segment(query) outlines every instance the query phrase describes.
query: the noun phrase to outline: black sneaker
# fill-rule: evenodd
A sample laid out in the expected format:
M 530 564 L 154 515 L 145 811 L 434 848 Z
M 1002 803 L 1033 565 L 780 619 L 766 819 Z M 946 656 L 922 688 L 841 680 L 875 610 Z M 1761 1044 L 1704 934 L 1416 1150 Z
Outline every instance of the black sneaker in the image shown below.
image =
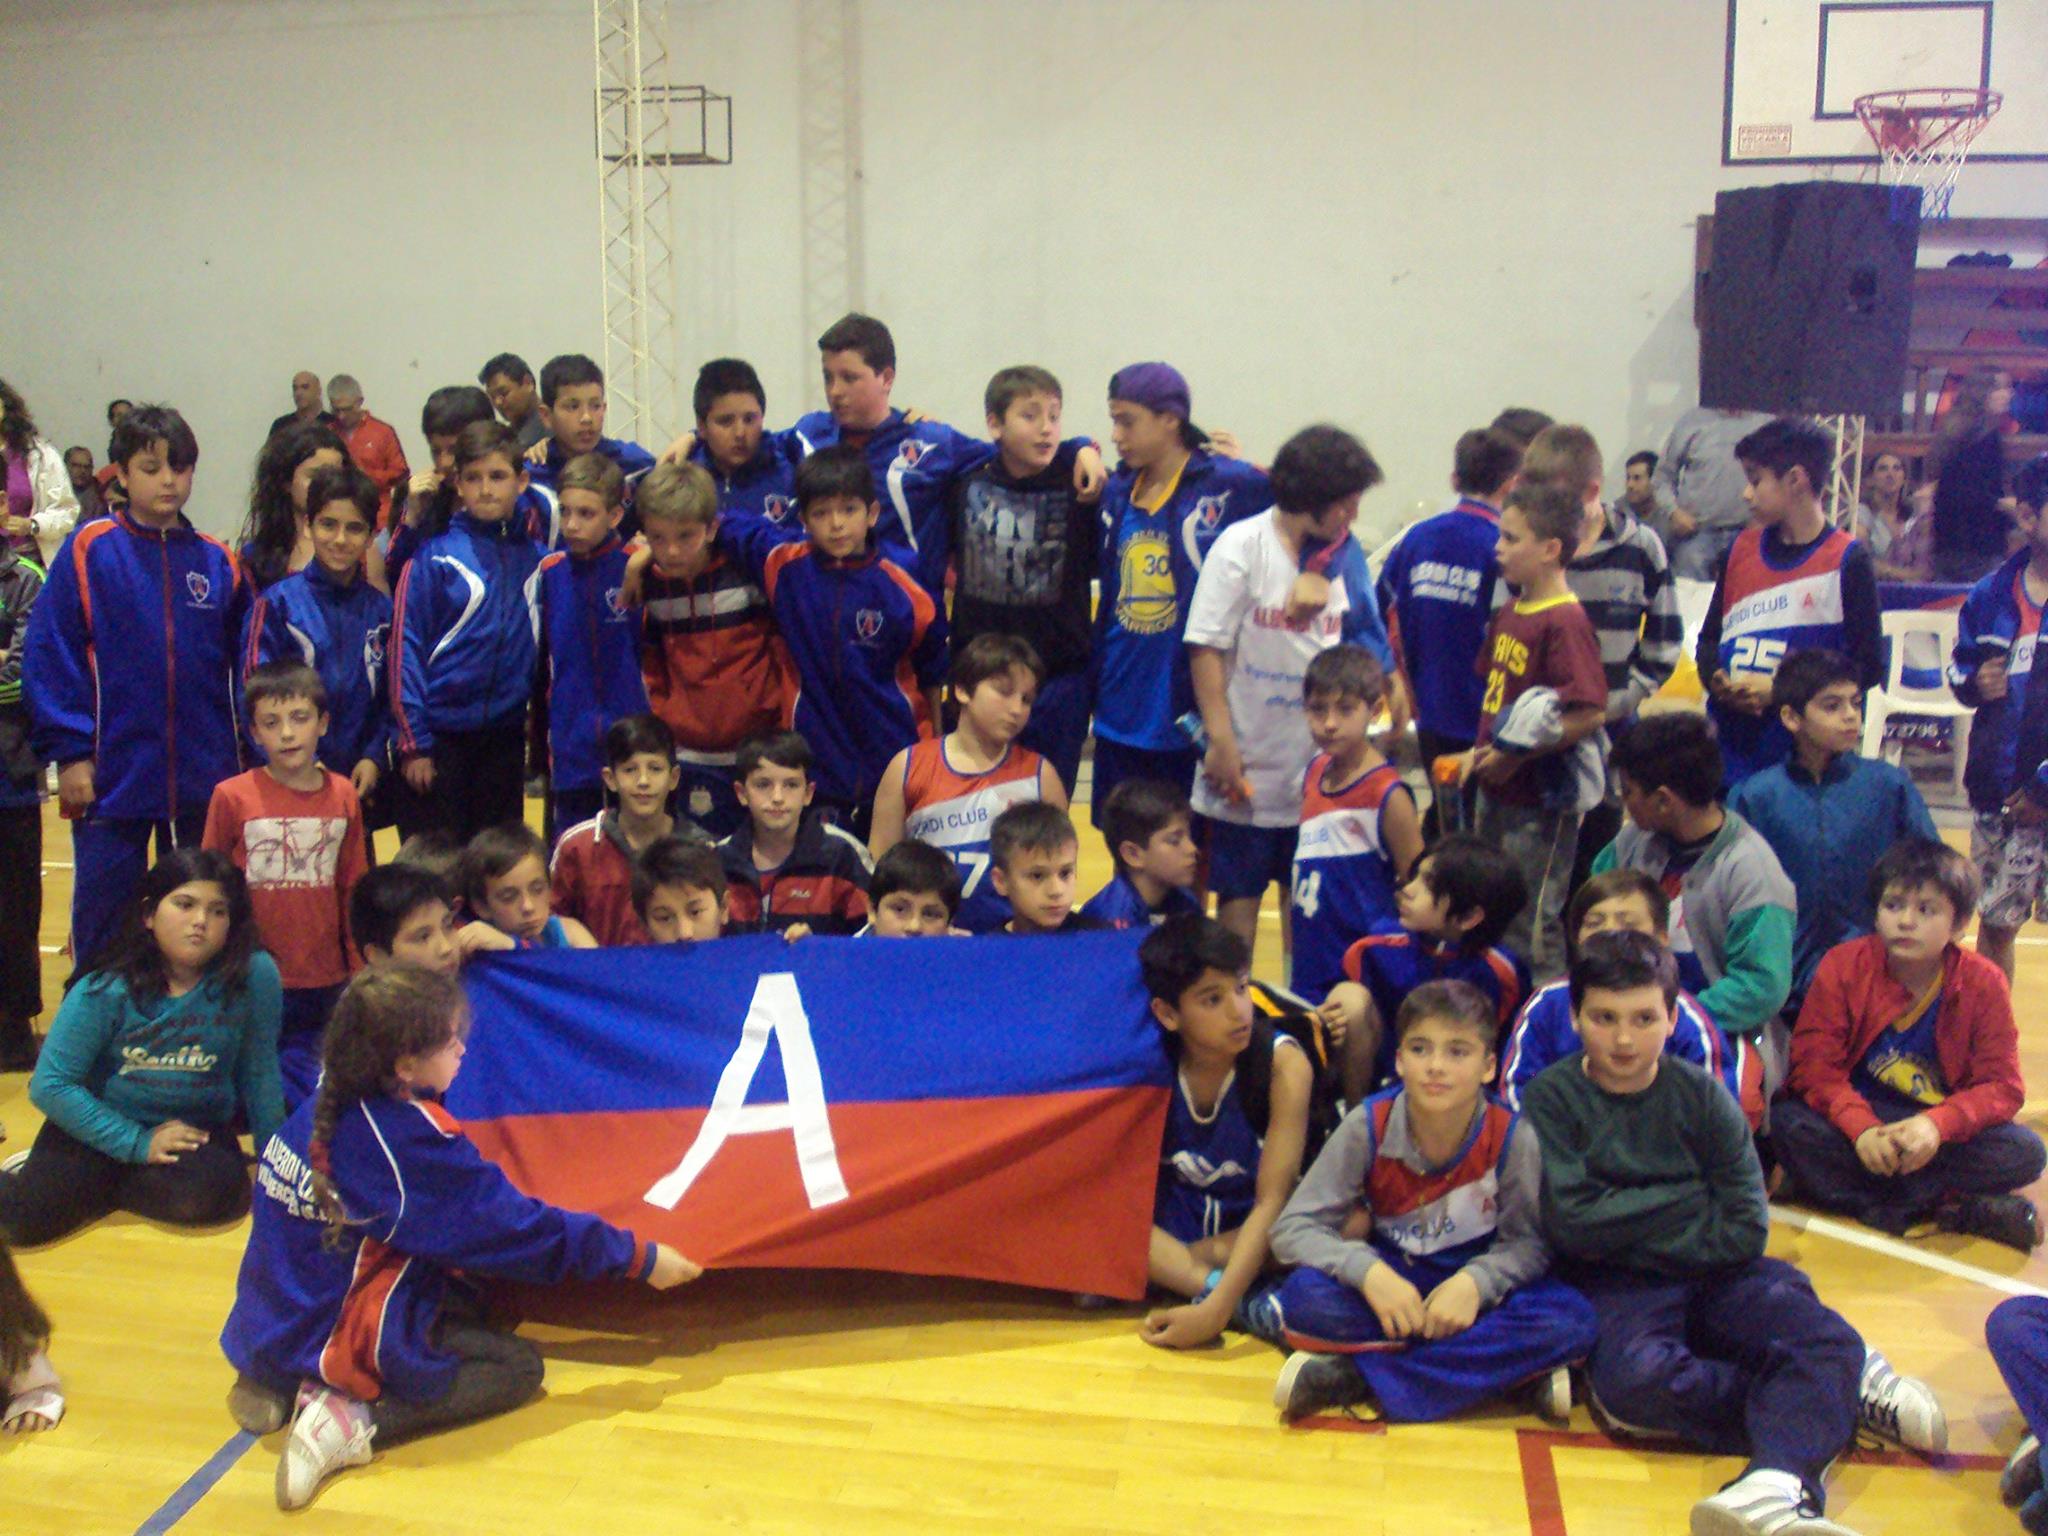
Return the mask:
M 1289 1356 L 1276 1379 L 1273 1395 L 1274 1404 L 1288 1421 L 1364 1403 L 1369 1395 L 1364 1381 L 1353 1362 L 1346 1356 L 1296 1351 Z
M 1983 1237 L 2027 1253 L 2042 1245 L 2042 1235 L 2038 1213 L 2031 1201 L 2017 1194 L 1963 1196 L 1944 1205 L 1935 1215 L 1941 1229 Z
M 2009 1508 L 2018 1508 L 2042 1489 L 2041 1443 L 2029 1432 L 2023 1437 L 2002 1471 L 1999 1488 L 2002 1503 Z

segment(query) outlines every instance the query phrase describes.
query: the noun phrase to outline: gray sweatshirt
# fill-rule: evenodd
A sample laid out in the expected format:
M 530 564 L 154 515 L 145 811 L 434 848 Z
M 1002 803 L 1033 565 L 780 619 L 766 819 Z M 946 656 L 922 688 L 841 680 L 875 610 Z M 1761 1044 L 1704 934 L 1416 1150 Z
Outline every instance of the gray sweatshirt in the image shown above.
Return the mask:
M 1270 1250 L 1281 1263 L 1315 1268 L 1356 1290 L 1373 1264 L 1387 1258 L 1439 1263 L 1482 1244 L 1461 1268 L 1476 1283 L 1483 1306 L 1495 1306 L 1516 1288 L 1545 1274 L 1552 1259 L 1539 1228 L 1541 1153 L 1531 1126 L 1483 1099 L 1475 1109 L 1476 1140 L 1449 1164 L 1431 1165 L 1423 1156 L 1409 1127 L 1406 1091 L 1396 1091 L 1377 1147 L 1372 1114 L 1382 1095 L 1353 1108 L 1332 1135 L 1271 1229 Z M 1402 1167 L 1382 1170 L 1381 1193 L 1458 1169 L 1465 1173 L 1435 1198 L 1399 1211 L 1373 1209 L 1374 1224 L 1366 1239 L 1345 1239 L 1340 1230 L 1356 1206 L 1374 1207 L 1374 1165 L 1384 1162 Z M 1488 1161 L 1480 1145 L 1512 1124 L 1503 1153 Z
M 1748 480 L 1735 455 L 1736 443 L 1773 418 L 1764 412 L 1729 412 L 1701 407 L 1686 412 L 1672 429 L 1652 479 L 1657 491 L 1691 514 L 1702 528 L 1740 528 L 1748 522 L 1748 509 L 1742 497 Z

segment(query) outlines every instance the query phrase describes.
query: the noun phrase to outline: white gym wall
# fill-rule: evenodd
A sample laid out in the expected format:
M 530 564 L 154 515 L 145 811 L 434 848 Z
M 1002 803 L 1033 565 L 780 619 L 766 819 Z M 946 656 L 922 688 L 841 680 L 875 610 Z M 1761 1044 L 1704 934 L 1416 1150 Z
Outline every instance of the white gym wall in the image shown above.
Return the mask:
M 1515 402 L 1591 425 L 1615 468 L 1630 449 L 1655 445 L 1695 391 L 1691 223 L 1720 189 L 1807 171 L 1720 165 L 1725 9 L 1707 0 L 1583 0 L 1541 7 L 1498 0 L 1063 0 L 862 0 L 867 307 L 892 324 L 902 359 L 896 398 L 975 430 L 986 375 L 1008 361 L 1044 362 L 1064 378 L 1072 427 L 1106 436 L 1103 386 L 1118 363 L 1164 355 L 1189 375 L 1199 421 L 1235 429 L 1263 457 L 1294 427 L 1325 417 L 1360 430 L 1390 474 L 1366 511 L 1379 528 L 1441 498 L 1455 434 Z M 203 446 L 194 517 L 216 532 L 238 525 L 252 457 L 297 368 L 353 372 L 417 458 L 420 402 L 506 347 L 539 364 L 555 350 L 600 352 L 590 10 L 579 0 L 0 0 L 0 184 L 9 230 L 0 248 L 0 372 L 25 393 L 50 438 L 104 448 L 107 397 L 166 398 L 187 411 Z M 821 402 L 799 311 L 797 0 L 672 0 L 674 77 L 734 96 L 734 165 L 677 171 L 682 384 L 705 356 L 737 351 L 761 368 L 775 425 Z M 1999 166 L 1967 171 L 1955 214 L 2024 214 L 2048 205 L 2048 166 Z

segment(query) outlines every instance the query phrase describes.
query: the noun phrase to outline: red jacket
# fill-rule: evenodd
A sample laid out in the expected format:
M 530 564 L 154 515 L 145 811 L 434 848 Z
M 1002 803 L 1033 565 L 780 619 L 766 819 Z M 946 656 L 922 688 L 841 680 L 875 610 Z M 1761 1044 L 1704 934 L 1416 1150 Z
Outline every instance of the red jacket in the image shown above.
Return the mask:
M 1822 958 L 1809 987 L 1791 1041 L 1788 1087 L 1852 1141 L 1881 1122 L 1851 1080 L 1851 1073 L 1881 1032 L 1903 1017 L 1915 1001 L 1889 973 L 1883 941 L 1874 934 L 1836 945 Z M 1936 1026 L 1936 1052 L 1949 1088 L 1948 1098 L 1924 1111 L 1946 1141 L 1966 1141 L 1983 1129 L 2013 1121 L 2025 1096 L 2009 987 L 1997 965 L 1952 943 L 1945 952 Z
M 590 930 L 600 946 L 641 945 L 650 941 L 632 903 L 633 859 L 618 828 L 616 813 L 608 810 L 597 817 L 572 826 L 561 833 L 554 850 L 551 865 L 553 912 L 579 920 Z
M 378 527 L 388 526 L 393 489 L 407 482 L 410 472 L 399 438 L 392 427 L 367 413 L 352 433 L 338 428 L 354 462 L 376 483 L 379 493 Z
M 704 570 L 692 579 L 666 577 L 650 567 L 643 588 L 642 666 L 650 710 L 665 722 L 685 759 L 730 762 L 738 746 L 748 738 L 786 725 L 793 691 L 787 656 L 762 589 L 739 563 L 721 551 L 713 553 Z

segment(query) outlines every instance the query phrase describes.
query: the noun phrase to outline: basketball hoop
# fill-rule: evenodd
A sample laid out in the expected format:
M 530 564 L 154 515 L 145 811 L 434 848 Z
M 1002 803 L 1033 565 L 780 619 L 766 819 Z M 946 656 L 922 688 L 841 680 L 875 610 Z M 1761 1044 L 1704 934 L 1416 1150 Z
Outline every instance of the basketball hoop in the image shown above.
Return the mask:
M 1916 88 L 1867 94 L 1854 100 L 1854 110 L 1880 153 L 1884 180 L 1895 186 L 1918 186 L 1922 191 L 1922 217 L 1945 220 L 1955 185 L 1974 139 L 2002 105 L 2002 94 L 1996 90 L 1968 88 Z

